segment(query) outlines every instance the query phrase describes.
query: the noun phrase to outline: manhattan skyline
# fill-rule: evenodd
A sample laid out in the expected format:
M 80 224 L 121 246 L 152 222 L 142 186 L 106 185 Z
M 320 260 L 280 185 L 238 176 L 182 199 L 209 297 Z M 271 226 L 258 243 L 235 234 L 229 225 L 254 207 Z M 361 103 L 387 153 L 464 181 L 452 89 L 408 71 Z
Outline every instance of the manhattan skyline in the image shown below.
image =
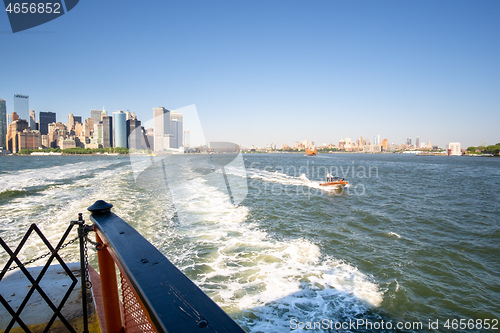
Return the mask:
M 337 140 L 331 140 L 327 142 L 316 142 L 307 138 L 295 138 L 289 146 L 293 146 L 294 144 L 306 141 L 310 142 L 309 147 L 317 146 L 338 145 L 340 141 L 351 141 L 355 144 L 360 139 L 367 140 L 368 143 L 373 144 L 380 144 L 377 140 L 378 138 L 381 142 L 381 135 L 379 134 L 371 137 L 360 135 L 353 135 L 340 138 Z M 87 118 L 92 118 L 92 112 L 98 111 L 99 113 L 106 112 L 110 116 L 116 113 L 124 114 L 123 110 L 117 110 L 113 112 L 109 110 L 105 110 L 104 106 L 102 110 L 98 110 L 92 109 L 87 112 L 91 115 L 89 117 L 85 114 L 76 115 L 69 113 L 65 116 L 62 117 L 53 112 L 48 111 L 56 116 L 56 122 L 66 124 L 70 123 L 68 116 L 78 117 L 80 123 Z M 401 142 L 396 142 L 388 140 L 388 143 L 392 145 L 404 145 L 413 146 L 417 149 L 424 148 L 427 143 L 433 141 L 429 138 L 425 139 L 421 148 L 419 144 L 420 137 L 417 135 L 415 139 L 415 146 L 412 143 L 413 138 L 409 137 Z M 241 145 L 242 147 L 247 149 L 255 147 L 261 148 L 274 146 L 278 147 L 283 146 L 288 146 L 289 142 L 283 142 L 279 143 L 279 138 L 278 141 L 261 146 L 253 144 L 247 145 Z M 34 118 L 26 119 L 24 120 L 33 121 L 40 121 L 40 112 L 47 113 L 46 111 L 41 111 L 35 110 L 30 107 L 30 114 L 34 112 Z M 150 125 L 149 129 L 153 127 L 152 122 L 154 117 L 154 110 L 159 108 L 152 108 L 153 112 L 153 116 L 148 118 L 149 122 L 144 125 Z M 7 114 L 12 116 L 12 112 L 15 112 L 15 108 L 7 108 Z M 472 146 L 479 146 L 485 143 L 483 139 L 482 142 Z M 436 145 L 443 149 L 446 145 Z M 125 111 L 136 113 L 128 109 Z M 26 95 L 23 95 L 23 97 L 30 98 Z M 177 110 L 170 110 L 175 112 Z M 145 128 L 146 131 L 149 128 Z M 15 95 L 14 100 L 17 95 Z M 450 142 L 449 140 L 446 144 Z
M 125 3 L 118 7 L 110 3 L 92 1 L 81 3 L 66 15 L 37 28 L 15 34 L 10 33 L 6 12 L 0 14 L 2 57 L 0 97 L 7 101 L 7 112 L 12 113 L 14 93 L 30 95 L 30 110 L 56 112 L 59 120 L 65 121 L 68 113 L 85 116 L 93 109 L 104 107 L 110 112 L 130 110 L 143 120 L 150 118 L 152 108 L 161 105 L 173 110 L 192 104 L 196 105 L 207 140 L 235 142 L 246 146 L 291 143 L 306 138 L 318 144 L 336 142 L 343 138 L 372 137 L 379 134 L 391 142 L 401 143 L 418 136 L 442 147 L 448 142 L 459 141 L 463 147 L 497 143 L 500 112 L 500 23 L 497 18 L 500 11 L 500 3 L 491 1 L 470 2 L 464 1 L 375 2 L 319 1 L 315 2 L 279 1 L 268 3 L 259 1 L 235 3 L 227 1 L 137 4 Z

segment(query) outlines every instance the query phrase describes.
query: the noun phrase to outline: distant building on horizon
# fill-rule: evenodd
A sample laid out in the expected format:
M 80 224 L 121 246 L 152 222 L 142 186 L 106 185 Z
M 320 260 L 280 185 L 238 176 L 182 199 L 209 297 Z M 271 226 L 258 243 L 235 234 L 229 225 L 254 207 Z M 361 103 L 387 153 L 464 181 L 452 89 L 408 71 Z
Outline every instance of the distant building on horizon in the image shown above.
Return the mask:
M 38 130 L 36 120 L 35 110 L 30 110 L 29 115 L 29 125 L 31 130 Z
M 154 122 L 154 147 L 155 151 L 159 151 L 164 150 L 170 148 L 170 114 L 170 110 L 169 110 L 161 106 L 159 107 L 153 108 Z
M 449 156 L 461 156 L 462 154 L 461 150 L 461 146 L 460 142 L 449 142 L 448 144 L 447 142 L 446 148 Z
M 184 131 L 183 144 L 184 147 L 190 147 L 190 131 Z
M 14 153 L 18 152 L 22 149 L 20 143 L 20 138 L 19 134 L 28 129 L 29 127 L 28 121 L 24 119 L 17 119 L 10 123 L 7 130 L 6 141 L 6 145 L 7 149 Z
M 73 113 L 69 113 L 68 116 L 68 130 L 71 130 L 75 128 L 75 122 Z
M 389 147 L 388 140 L 389 139 L 383 139 L 381 144 L 382 148 L 383 153 L 384 152 L 387 152 L 388 150 L 388 145 Z
M 14 112 L 16 112 L 20 119 L 25 119 L 23 120 L 29 121 L 29 96 L 26 95 L 16 94 L 14 96 Z
M 103 127 L 102 131 L 103 139 L 103 148 L 108 148 L 113 147 L 113 120 L 111 116 L 104 116 L 103 114 L 102 121 Z
M 184 146 L 184 137 L 183 118 L 183 114 L 179 112 L 171 111 L 170 114 L 171 127 L 171 131 L 170 133 L 173 137 L 173 144 L 172 141 L 170 147 L 173 148 L 179 148 Z
M 47 135 L 48 133 L 48 125 L 52 123 L 56 123 L 56 113 L 52 112 L 39 112 L 39 120 L 40 124 L 39 129 L 41 135 Z
M 102 121 L 102 110 L 91 110 L 91 118 L 94 122 L 94 125 Z
M 7 121 L 6 102 L 4 99 L 0 99 L 0 147 L 6 148 L 6 145 L 7 127 L 8 126 Z
M 130 119 L 126 120 L 126 127 L 127 131 L 126 136 L 128 140 L 128 149 L 146 149 L 145 144 L 143 148 L 142 143 L 144 139 L 143 129 L 141 127 L 141 121 L 136 119 L 135 115 L 131 115 Z
M 91 147 L 98 148 L 102 148 L 104 144 L 103 137 L 103 123 L 104 122 L 100 121 L 96 123 L 94 123 L 93 132 L 93 136 L 91 142 L 90 142 L 93 146 Z
M 170 148 L 175 148 L 175 149 L 179 148 L 183 146 L 183 123 L 180 121 L 176 119 L 172 119 L 170 123 L 171 128 L 170 133 L 171 133 Z
M 113 147 L 118 147 L 127 148 L 127 133 L 126 114 L 122 111 L 118 110 L 112 113 L 113 121 Z

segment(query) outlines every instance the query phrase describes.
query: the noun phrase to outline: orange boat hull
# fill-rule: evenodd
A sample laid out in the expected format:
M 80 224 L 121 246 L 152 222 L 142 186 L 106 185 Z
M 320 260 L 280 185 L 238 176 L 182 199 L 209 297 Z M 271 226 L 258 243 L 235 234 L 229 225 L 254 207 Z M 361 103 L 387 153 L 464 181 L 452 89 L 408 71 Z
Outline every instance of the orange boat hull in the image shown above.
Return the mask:
M 335 182 L 330 182 L 322 183 L 318 184 L 321 186 L 344 186 L 348 184 L 348 182 L 346 181 L 337 181 Z
M 315 150 L 316 149 L 312 150 L 308 148 L 307 150 L 306 148 L 306 155 L 309 156 L 313 156 L 317 155 L 317 151 Z

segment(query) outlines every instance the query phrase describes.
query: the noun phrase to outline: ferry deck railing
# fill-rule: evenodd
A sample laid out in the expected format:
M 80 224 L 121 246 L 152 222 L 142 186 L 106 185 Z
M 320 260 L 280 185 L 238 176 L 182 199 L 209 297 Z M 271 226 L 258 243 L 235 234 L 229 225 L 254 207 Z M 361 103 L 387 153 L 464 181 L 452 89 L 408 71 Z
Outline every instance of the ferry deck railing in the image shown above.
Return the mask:
M 112 204 L 99 200 L 89 208 L 97 242 L 104 245 L 98 252 L 98 256 L 102 297 L 102 304 L 96 304 L 99 310 L 102 306 L 105 318 L 105 329 L 106 333 L 133 332 L 224 332 L 233 333 L 245 331 L 198 287 L 138 232 L 118 216 L 111 212 Z M 121 286 L 122 300 L 120 301 L 117 275 L 116 266 L 121 277 Z

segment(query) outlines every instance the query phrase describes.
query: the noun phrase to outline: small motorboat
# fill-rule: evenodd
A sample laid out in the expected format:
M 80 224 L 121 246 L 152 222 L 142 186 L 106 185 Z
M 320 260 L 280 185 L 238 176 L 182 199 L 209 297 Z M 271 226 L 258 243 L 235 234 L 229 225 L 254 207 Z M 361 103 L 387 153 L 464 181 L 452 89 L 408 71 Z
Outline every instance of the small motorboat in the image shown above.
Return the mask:
M 349 183 L 343 178 L 337 177 L 333 177 L 329 174 L 327 174 L 325 182 L 318 184 L 321 186 L 323 186 L 335 188 L 343 188 Z
M 316 148 L 307 148 L 306 151 L 306 156 L 315 156 L 317 155 L 317 151 Z

